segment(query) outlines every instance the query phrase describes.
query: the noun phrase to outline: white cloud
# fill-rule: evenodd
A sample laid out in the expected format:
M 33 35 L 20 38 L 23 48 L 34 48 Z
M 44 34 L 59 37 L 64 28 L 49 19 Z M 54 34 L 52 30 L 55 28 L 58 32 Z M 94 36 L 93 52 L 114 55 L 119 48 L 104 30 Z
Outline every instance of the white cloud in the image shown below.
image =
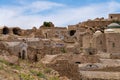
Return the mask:
M 97 17 L 103 17 L 107 18 L 106 17 L 109 13 L 113 13 L 118 12 L 116 11 L 120 9 L 120 3 L 114 2 L 107 2 L 109 3 L 95 4 L 94 4 L 82 7 L 73 8 L 69 8 L 62 10 L 61 10 L 54 15 L 49 15 L 49 19 L 55 23 L 55 24 L 59 26 L 64 25 L 74 24 L 79 22 L 82 21 L 89 19 L 93 19 Z
M 45 21 L 52 21 L 57 26 L 65 26 L 69 24 L 74 24 L 84 20 L 91 19 L 98 17 L 105 17 L 110 13 L 116 12 L 118 11 L 120 7 L 120 3 L 116 2 L 110 2 L 99 4 L 92 4 L 87 6 L 79 7 L 79 6 L 75 8 L 70 8 L 69 5 L 66 5 L 58 3 L 45 1 L 35 1 L 37 2 L 33 2 L 30 4 L 26 4 L 28 3 L 21 5 L 23 6 L 10 6 L 0 7 L 0 25 L 15 26 L 20 26 L 22 28 L 32 28 L 32 26 L 36 26 L 38 27 Z M 48 10 L 52 11 L 51 12 L 46 14 L 42 14 L 41 12 L 44 12 Z M 26 13 L 29 11 L 31 12 L 29 13 L 35 13 L 31 15 Z M 39 13 L 39 14 L 37 13 L 38 11 Z M 56 9 L 57 8 L 59 9 Z
M 32 12 L 38 12 L 50 9 L 57 7 L 63 7 L 65 5 L 53 2 L 43 1 L 35 1 L 37 2 L 33 2 L 31 5 L 27 6 L 29 10 L 30 8 Z
M 49 10 L 53 8 L 63 7 L 65 5 L 53 2 L 45 1 L 37 1 L 30 3 L 32 4 L 24 3 L 23 4 L 23 0 L 19 2 L 21 3 L 19 4 L 22 4 L 22 6 L 12 6 L 14 5 L 8 6 L 4 6 L 0 7 L 0 25 L 3 26 L 5 25 L 10 26 L 19 26 L 23 28 L 31 28 L 33 26 L 38 26 L 38 25 L 40 26 L 44 20 L 45 17 L 43 16 L 40 15 L 42 14 L 37 14 L 37 12 L 41 12 L 47 10 Z

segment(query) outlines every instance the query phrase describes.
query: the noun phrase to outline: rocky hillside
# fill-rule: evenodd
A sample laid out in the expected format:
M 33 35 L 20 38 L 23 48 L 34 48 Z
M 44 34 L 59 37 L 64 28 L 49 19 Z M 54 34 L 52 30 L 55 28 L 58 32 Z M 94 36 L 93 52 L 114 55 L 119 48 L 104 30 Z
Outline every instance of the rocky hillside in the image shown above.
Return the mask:
M 58 72 L 50 68 L 48 68 L 43 64 L 40 62 L 34 63 L 28 62 L 30 61 L 20 60 L 19 59 L 18 64 L 15 64 L 11 63 L 3 58 L 1 58 L 2 57 L 4 56 L 0 56 L 0 75 L 0 80 L 70 80 L 65 77 L 60 77 Z

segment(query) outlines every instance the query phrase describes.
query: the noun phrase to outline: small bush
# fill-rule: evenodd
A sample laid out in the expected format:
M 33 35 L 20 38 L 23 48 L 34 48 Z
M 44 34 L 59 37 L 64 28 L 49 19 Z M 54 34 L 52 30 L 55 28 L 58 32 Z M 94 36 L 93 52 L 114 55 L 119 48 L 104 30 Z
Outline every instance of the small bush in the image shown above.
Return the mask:
M 57 77 L 52 77 L 48 80 L 59 80 L 59 78 Z
M 43 71 L 46 73 L 50 73 L 52 70 L 49 68 L 47 68 Z
M 10 63 L 5 60 L 1 60 L 0 58 L 0 62 L 5 64 L 8 65 L 10 65 L 8 64 Z
M 34 79 L 31 75 L 27 74 L 25 74 L 21 73 L 20 76 L 20 80 L 34 80 Z
M 46 27 L 50 27 L 50 22 L 45 22 L 42 24 Z
M 39 71 L 40 72 L 32 70 L 30 72 L 34 75 L 40 77 L 38 78 L 42 78 L 46 79 L 46 76 L 42 73 Z
M 0 65 L 0 70 L 3 70 L 4 68 L 4 66 L 2 65 Z
M 21 67 L 17 65 L 10 66 L 14 69 L 21 70 Z
M 45 75 L 43 73 L 39 72 L 37 74 L 38 77 L 46 79 Z

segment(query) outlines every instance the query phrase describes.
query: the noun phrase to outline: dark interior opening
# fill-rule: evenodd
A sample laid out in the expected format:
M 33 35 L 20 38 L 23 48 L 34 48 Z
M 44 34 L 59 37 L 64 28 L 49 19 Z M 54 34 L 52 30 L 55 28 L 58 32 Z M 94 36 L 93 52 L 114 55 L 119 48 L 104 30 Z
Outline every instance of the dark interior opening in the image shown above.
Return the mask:
M 23 50 L 22 53 L 22 59 L 25 59 L 25 50 Z
M 81 64 L 81 62 L 74 62 L 77 64 Z
M 91 52 L 89 52 L 89 55 L 93 55 L 93 53 Z
M 34 57 L 34 61 L 37 62 L 38 60 L 37 54 L 35 54 Z
M 20 59 L 21 57 L 21 53 L 19 51 L 18 56 Z
M 114 48 L 115 47 L 115 43 L 112 43 L 112 47 Z
M 71 30 L 70 32 L 70 36 L 73 36 L 76 32 L 76 30 Z
M 111 15 L 111 20 L 113 18 Z
M 89 65 L 89 67 L 92 67 L 92 65 Z
M 6 35 L 7 34 L 9 33 L 9 28 L 5 27 L 4 26 L 3 31 L 2 33 Z
M 20 35 L 21 31 L 19 28 L 13 28 L 13 34 L 18 35 Z
M 45 33 L 46 39 L 47 37 L 47 33 Z

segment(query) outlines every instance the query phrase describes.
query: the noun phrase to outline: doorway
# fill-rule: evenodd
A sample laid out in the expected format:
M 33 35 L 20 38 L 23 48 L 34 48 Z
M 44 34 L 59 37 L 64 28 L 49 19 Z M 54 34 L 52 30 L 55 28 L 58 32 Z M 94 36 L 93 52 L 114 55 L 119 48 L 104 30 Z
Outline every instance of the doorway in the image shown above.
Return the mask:
M 3 34 L 5 35 L 9 33 L 9 28 L 5 27 L 4 26 L 2 33 Z

